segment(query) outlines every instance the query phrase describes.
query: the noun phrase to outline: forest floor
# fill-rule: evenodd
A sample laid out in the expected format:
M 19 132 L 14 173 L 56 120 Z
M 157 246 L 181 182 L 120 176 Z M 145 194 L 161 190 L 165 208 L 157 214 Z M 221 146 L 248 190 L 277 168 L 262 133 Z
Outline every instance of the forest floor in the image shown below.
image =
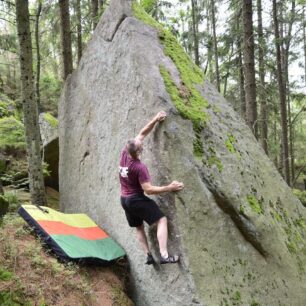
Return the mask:
M 34 233 L 24 220 L 18 216 L 16 212 L 11 212 L 3 217 L 0 228 L 0 306 L 30 305 L 44 306 L 48 305 L 73 306 L 85 305 L 100 306 L 125 306 L 134 305 L 127 295 L 126 290 L 128 282 L 128 269 L 126 261 L 122 261 L 110 267 L 99 267 L 93 266 L 89 267 L 79 266 L 75 264 L 65 264 L 61 263 L 54 257 L 43 243 Z M 49 206 L 53 208 L 58 207 L 58 192 L 48 188 L 47 190 Z M 20 191 L 15 191 L 21 204 L 29 201 L 29 193 Z

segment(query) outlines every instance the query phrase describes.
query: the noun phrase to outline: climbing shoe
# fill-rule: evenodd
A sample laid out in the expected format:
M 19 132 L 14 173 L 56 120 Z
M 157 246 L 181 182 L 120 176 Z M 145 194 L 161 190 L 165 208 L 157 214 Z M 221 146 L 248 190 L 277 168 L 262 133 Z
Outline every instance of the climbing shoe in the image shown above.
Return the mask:
M 151 265 L 155 263 L 154 259 L 152 255 L 153 254 L 148 253 L 147 256 L 146 264 L 149 265 Z
M 169 254 L 167 258 L 166 258 L 162 256 L 160 258 L 160 264 L 176 263 L 180 262 L 179 261 L 179 257 L 178 255 L 170 256 Z

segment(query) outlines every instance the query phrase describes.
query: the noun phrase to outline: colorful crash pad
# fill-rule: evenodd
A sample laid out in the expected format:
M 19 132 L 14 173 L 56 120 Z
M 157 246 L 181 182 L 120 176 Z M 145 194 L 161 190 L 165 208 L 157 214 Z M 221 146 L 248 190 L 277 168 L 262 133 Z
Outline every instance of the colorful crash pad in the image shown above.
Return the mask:
M 115 260 L 125 256 L 124 250 L 104 231 L 85 214 L 65 214 L 44 206 L 38 207 L 34 205 L 22 205 L 18 211 L 21 216 L 35 231 L 55 253 L 59 258 L 65 261 L 69 260 L 84 263 L 90 263 L 107 265 L 113 263 Z

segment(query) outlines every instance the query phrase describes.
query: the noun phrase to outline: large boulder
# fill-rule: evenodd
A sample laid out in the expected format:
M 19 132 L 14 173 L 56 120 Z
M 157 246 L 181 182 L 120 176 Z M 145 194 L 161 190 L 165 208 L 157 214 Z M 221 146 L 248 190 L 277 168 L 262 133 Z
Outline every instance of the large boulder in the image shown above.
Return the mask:
M 44 181 L 46 186 L 50 186 L 56 190 L 58 190 L 58 174 L 59 152 L 58 127 L 58 120 L 49 113 L 40 113 L 39 117 L 39 121 L 41 137 L 43 148 L 43 161 L 48 164 L 48 170 L 50 175 L 45 177 Z
M 61 208 L 68 212 L 86 212 L 125 248 L 130 260 L 134 302 L 138 305 L 302 305 L 306 305 L 306 278 L 305 274 L 306 254 L 305 240 L 306 216 L 305 209 L 293 194 L 262 149 L 245 123 L 213 86 L 204 80 L 202 74 L 189 60 L 170 33 L 164 30 L 143 12 L 137 4 L 127 0 L 112 0 L 95 31 L 80 62 L 79 66 L 67 80 L 61 98 L 59 108 L 59 134 L 60 156 L 59 167 Z M 185 183 L 185 189 L 177 194 L 165 194 L 155 198 L 169 219 L 170 235 L 169 250 L 181 254 L 181 264 L 155 267 L 144 265 L 144 255 L 136 239 L 134 230 L 128 227 L 119 199 L 118 163 L 120 152 L 126 141 L 135 136 L 143 125 L 159 110 L 166 110 L 168 114 L 166 121 L 157 126 L 151 135 L 146 139 L 143 160 L 149 168 L 154 184 L 161 185 L 176 179 Z M 154 228 L 148 229 L 149 239 L 154 255 L 159 256 Z

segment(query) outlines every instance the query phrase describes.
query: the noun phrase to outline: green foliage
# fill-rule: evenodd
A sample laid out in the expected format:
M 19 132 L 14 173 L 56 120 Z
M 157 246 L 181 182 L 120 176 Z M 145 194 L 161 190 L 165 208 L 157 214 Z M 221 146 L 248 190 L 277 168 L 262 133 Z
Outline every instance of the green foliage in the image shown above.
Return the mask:
M 254 195 L 250 194 L 251 195 L 247 195 L 247 200 L 249 204 L 249 205 L 253 211 L 259 214 L 263 214 L 263 209 L 261 204 Z
M 149 14 L 151 13 L 156 6 L 157 4 L 157 0 L 141 0 L 141 2 L 140 3 L 144 10 Z
M 48 169 L 49 165 L 48 163 L 44 162 L 42 164 L 43 176 L 45 177 L 49 177 L 51 174 L 50 170 Z
M 302 191 L 298 189 L 293 189 L 293 192 L 295 196 L 297 196 L 303 205 L 306 206 L 306 190 Z
M 17 38 L 15 33 L 13 34 L 9 34 L 5 33 L 7 34 L 1 34 L 0 37 L 0 41 L 1 49 L 7 51 L 14 53 L 17 53 Z
M 12 108 L 12 104 L 11 103 L 3 102 L 5 101 L 0 101 L 0 118 L 5 117 L 11 116 L 14 115 L 14 112 Z
M 29 306 L 32 304 L 29 302 L 24 300 L 24 296 L 22 291 L 17 291 L 11 292 L 11 290 L 0 291 L 0 305 L 3 306 L 18 306 L 22 305 L 25 306 Z
M 0 268 L 0 280 L 5 281 L 11 280 L 13 275 L 10 271 L 4 270 L 1 266 Z
M 58 113 L 57 112 L 57 105 L 61 90 L 62 84 L 62 82 L 58 76 L 48 73 L 47 73 L 42 76 L 40 84 L 41 99 L 41 103 L 43 107 L 44 111 L 48 111 L 53 113 L 54 114 Z
M 0 118 L 0 150 L 6 150 L 11 148 L 16 150 L 25 149 L 25 144 L 24 127 L 22 123 L 12 116 L 8 117 Z
M 1 198 L 4 203 L 7 203 L 7 208 L 5 212 L 10 211 L 17 211 L 18 207 L 20 206 L 20 202 L 16 191 L 10 191 L 6 192 L 2 195 L 0 195 L 0 204 L 1 202 Z M 1 212 L 0 214 L 1 216 Z
M 51 125 L 51 127 L 55 128 L 58 127 L 58 120 L 53 116 L 49 113 L 45 113 L 44 115 L 44 119 Z

